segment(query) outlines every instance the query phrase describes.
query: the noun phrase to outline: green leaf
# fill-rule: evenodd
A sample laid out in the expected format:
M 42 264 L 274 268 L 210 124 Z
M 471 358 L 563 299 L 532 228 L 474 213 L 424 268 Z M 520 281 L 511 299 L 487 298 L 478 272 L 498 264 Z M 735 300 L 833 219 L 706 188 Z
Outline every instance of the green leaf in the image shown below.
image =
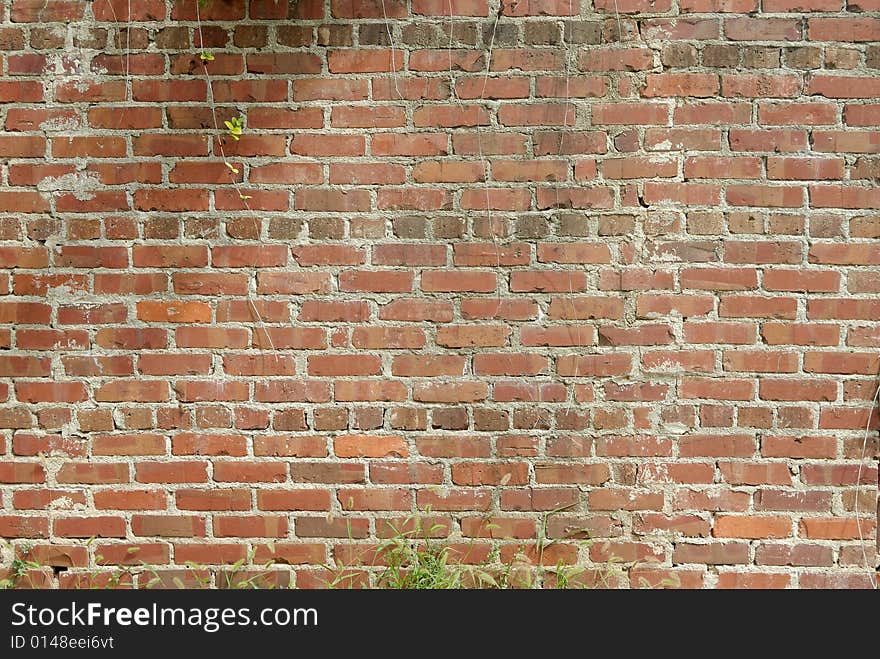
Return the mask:
M 224 125 L 226 126 L 228 133 L 234 140 L 239 140 L 244 128 L 243 117 L 232 117 L 231 119 L 224 121 Z

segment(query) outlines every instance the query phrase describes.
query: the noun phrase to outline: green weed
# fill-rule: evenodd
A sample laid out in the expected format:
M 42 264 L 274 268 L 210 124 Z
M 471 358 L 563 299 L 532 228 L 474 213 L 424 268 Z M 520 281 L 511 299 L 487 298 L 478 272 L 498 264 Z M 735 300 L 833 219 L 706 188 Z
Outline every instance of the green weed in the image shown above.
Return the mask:
M 548 519 L 565 508 L 545 513 L 536 537 L 505 560 L 497 547 L 479 562 L 470 561 L 476 538 L 464 547 L 447 539 L 447 526 L 434 522 L 426 523 L 421 515 L 411 516 L 398 525 L 388 522 L 389 537 L 372 546 L 354 542 L 349 524 L 347 560 L 334 559 L 333 565 L 325 566 L 329 576 L 325 585 L 329 588 L 365 588 L 407 590 L 475 589 L 600 588 L 615 587 L 626 566 L 612 557 L 603 566 L 570 564 L 560 560 L 546 566 L 548 552 L 555 544 L 584 536 L 583 529 L 573 529 L 561 538 L 550 538 L 547 533 Z M 256 549 L 251 547 L 246 557 L 228 566 L 210 568 L 190 561 L 184 565 L 192 576 L 188 583 L 178 576 L 164 576 L 154 567 L 143 563 L 119 566 L 113 569 L 76 570 L 76 578 L 69 585 L 76 588 L 158 587 L 224 589 L 270 589 L 284 586 L 277 582 L 277 563 L 272 559 L 260 564 L 255 563 Z M 47 567 L 28 558 L 29 548 L 20 544 L 18 554 L 13 557 L 6 577 L 0 580 L 0 589 L 37 587 L 31 580 L 31 574 Z M 476 536 L 491 537 L 497 526 L 487 517 Z M 576 540 L 579 546 L 586 552 L 592 540 Z M 95 564 L 102 561 L 101 555 L 95 555 Z M 136 546 L 129 553 L 136 554 Z

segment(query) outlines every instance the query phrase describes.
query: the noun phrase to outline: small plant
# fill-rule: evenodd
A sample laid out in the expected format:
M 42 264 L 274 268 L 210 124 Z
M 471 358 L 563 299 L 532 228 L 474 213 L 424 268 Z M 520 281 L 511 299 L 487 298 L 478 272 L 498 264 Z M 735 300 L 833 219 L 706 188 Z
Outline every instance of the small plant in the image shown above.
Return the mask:
M 240 559 L 233 564 L 230 569 L 221 573 L 225 581 L 224 587 L 227 589 L 272 589 L 276 586 L 270 583 L 261 583 L 268 574 L 269 570 L 275 563 L 274 559 L 270 559 L 262 565 L 263 571 L 248 577 L 244 569 L 247 564 L 253 564 L 256 553 L 256 549 L 252 547 L 249 551 L 246 559 Z M 274 544 L 270 543 L 268 546 L 270 552 L 274 552 Z
M 243 117 L 233 117 L 228 120 L 224 121 L 229 136 L 238 141 L 243 133 L 244 127 L 244 121 Z
M 452 562 L 451 551 L 449 547 L 431 539 L 433 533 L 443 527 L 437 524 L 430 526 L 422 535 L 420 521 L 417 517 L 414 521 L 414 530 L 407 532 L 394 528 L 394 536 L 380 545 L 377 553 L 387 565 L 376 581 L 380 588 L 395 589 L 456 589 L 462 587 L 464 569 Z
M 20 556 L 14 556 L 11 562 L 8 576 L 4 579 L 0 579 L 0 590 L 11 589 L 22 585 L 22 581 L 26 579 L 27 587 L 31 588 L 35 587 L 31 577 L 30 572 L 34 570 L 40 570 L 44 567 L 37 561 L 26 558 L 31 553 L 31 547 L 26 544 L 20 546 Z
M 38 570 L 43 567 L 37 562 L 24 559 L 20 557 L 15 557 L 11 564 L 9 577 L 0 581 L 0 589 L 8 589 L 13 588 L 19 585 L 22 579 L 26 578 L 29 586 L 33 587 L 29 572 L 32 570 Z

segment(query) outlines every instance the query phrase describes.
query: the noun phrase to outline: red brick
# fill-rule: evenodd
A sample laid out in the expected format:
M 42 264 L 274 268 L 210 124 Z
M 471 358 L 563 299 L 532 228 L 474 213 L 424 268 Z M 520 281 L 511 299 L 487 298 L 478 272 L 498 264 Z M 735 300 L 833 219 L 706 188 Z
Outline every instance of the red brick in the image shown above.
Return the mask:
M 754 380 L 742 379 L 726 378 L 687 378 L 683 379 L 679 388 L 679 395 L 683 398 L 700 398 L 720 400 L 750 400 L 754 397 L 756 388 Z
M 806 148 L 806 133 L 802 130 L 767 130 L 731 129 L 729 135 L 731 150 L 736 151 L 777 152 L 797 152 Z
M 819 518 L 803 517 L 799 525 L 799 535 L 804 538 L 828 540 L 853 540 L 872 535 L 876 526 L 876 522 L 872 520 L 859 520 L 851 518 L 839 518 L 835 517 Z
M 790 518 L 778 516 L 734 516 L 724 515 L 716 518 L 712 533 L 714 537 L 727 537 L 752 539 L 775 538 L 784 538 L 792 535 L 792 524 Z
M 797 380 L 781 379 L 761 379 L 759 397 L 764 400 L 774 400 L 797 401 L 803 400 L 818 401 L 834 401 L 837 396 L 837 387 L 835 382 L 827 379 L 815 379 L 811 380 L 801 379 Z
M 323 136 L 304 133 L 298 133 L 292 138 L 290 149 L 293 154 L 315 157 L 334 156 L 356 156 L 365 154 L 365 142 L 363 137 L 358 135 L 336 135 L 333 140 L 328 140 Z
M 62 382 L 18 381 L 15 385 L 16 395 L 19 401 L 31 403 L 50 402 L 66 402 L 71 403 L 86 400 L 88 393 L 85 385 L 80 382 Z
M 839 329 L 836 325 L 826 324 L 792 323 L 764 323 L 761 330 L 764 341 L 771 345 L 783 345 L 787 344 L 802 345 L 837 345 L 839 341 Z
M 880 96 L 880 86 L 875 78 L 868 77 L 837 75 L 817 74 L 810 77 L 809 82 L 806 86 L 805 93 L 812 95 L 820 95 L 829 98 L 871 98 Z
M 666 123 L 668 114 L 668 106 L 660 103 L 605 103 L 593 105 L 593 120 L 595 124 L 623 124 L 662 125 Z
M 508 327 L 497 325 L 486 325 L 476 326 L 458 325 L 456 326 L 443 326 L 437 329 L 436 340 L 438 345 L 455 348 L 479 346 L 504 346 L 511 331 Z
M 488 397 L 488 385 L 482 382 L 459 381 L 454 384 L 414 384 L 412 397 L 415 402 L 435 403 L 471 403 L 484 400 Z
M 203 302 L 172 302 L 145 301 L 137 303 L 138 319 L 148 322 L 179 323 L 206 323 L 211 321 L 212 314 L 210 306 Z
M 717 95 L 719 88 L 719 83 L 717 75 L 701 73 L 665 73 L 661 74 L 648 74 L 646 78 L 646 86 L 642 93 L 646 97 L 709 97 Z

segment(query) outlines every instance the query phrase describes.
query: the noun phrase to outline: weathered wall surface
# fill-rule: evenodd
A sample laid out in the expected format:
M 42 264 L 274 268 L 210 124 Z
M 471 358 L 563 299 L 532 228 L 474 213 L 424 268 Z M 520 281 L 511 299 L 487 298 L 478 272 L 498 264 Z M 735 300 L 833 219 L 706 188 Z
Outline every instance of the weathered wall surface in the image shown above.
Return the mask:
M 613 555 L 625 563 L 623 586 L 674 578 L 687 587 L 861 587 L 870 585 L 876 533 L 876 431 L 859 470 L 880 348 L 880 192 L 875 184 L 880 168 L 880 23 L 877 0 L 616 0 L 362 0 L 215 0 L 201 13 L 212 91 L 201 69 L 194 0 L 132 2 L 125 0 L 5 0 L 2 4 L 0 106 L 0 378 L 0 535 L 45 564 L 71 568 L 45 579 L 69 587 L 80 573 L 148 562 L 167 578 L 190 561 L 210 566 L 277 557 L 300 587 L 322 583 L 320 566 L 388 534 L 387 522 L 425 509 L 477 561 L 493 550 L 508 558 L 545 529 L 556 541 L 545 560 L 602 564 Z M 244 137 L 221 144 L 209 110 L 213 97 L 221 121 L 244 115 Z M 489 539 L 480 527 L 488 515 L 496 524 Z

